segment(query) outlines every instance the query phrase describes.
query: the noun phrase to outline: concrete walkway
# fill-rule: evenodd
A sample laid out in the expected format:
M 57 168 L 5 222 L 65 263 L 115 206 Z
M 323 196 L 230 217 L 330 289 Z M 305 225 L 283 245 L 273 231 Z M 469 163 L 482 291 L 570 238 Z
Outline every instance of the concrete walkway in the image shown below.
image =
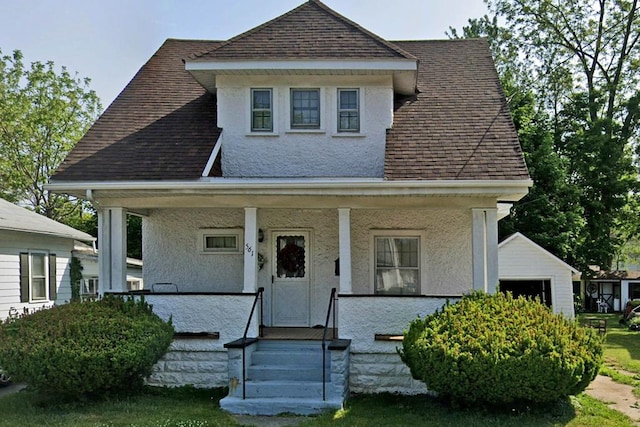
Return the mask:
M 0 397 L 9 394 L 17 392 L 25 388 L 27 386 L 24 384 L 13 384 L 4 387 L 0 387 Z
M 640 399 L 633 394 L 633 387 L 631 386 L 614 382 L 609 376 L 598 375 L 595 380 L 591 383 L 585 391 L 586 394 L 605 403 L 608 406 L 626 415 L 632 419 L 636 425 L 640 425 Z

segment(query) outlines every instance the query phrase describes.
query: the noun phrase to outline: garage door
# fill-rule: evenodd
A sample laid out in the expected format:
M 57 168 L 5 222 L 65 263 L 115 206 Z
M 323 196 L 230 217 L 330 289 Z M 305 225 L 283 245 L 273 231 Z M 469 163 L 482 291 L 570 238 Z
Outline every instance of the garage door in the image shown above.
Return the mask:
M 548 306 L 552 306 L 551 289 L 551 285 L 550 280 L 500 280 L 500 291 L 506 292 L 508 291 L 512 293 L 514 297 L 522 296 L 529 297 L 539 297 L 542 302 Z

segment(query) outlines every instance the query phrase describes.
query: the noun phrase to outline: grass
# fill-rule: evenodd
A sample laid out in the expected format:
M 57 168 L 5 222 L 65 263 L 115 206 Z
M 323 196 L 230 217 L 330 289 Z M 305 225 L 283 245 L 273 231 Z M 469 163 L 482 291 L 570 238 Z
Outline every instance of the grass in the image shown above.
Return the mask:
M 166 427 L 174 426 L 185 427 L 234 426 L 239 425 L 234 417 L 221 411 L 217 403 L 224 393 L 221 389 L 212 390 L 147 388 L 141 395 L 98 402 L 61 402 L 51 398 L 45 399 L 34 393 L 26 390 L 10 395 L 0 397 L 0 426 L 76 426 L 109 427 L 113 426 Z M 355 396 L 348 401 L 344 409 L 317 417 L 299 418 L 299 424 L 306 427 L 339 426 L 449 426 L 518 426 L 624 427 L 633 425 L 629 419 L 598 401 L 583 395 L 550 406 L 518 412 L 492 412 L 484 410 L 453 410 L 433 399 L 423 396 L 404 396 L 381 394 Z
M 171 389 L 146 388 L 144 392 L 138 395 L 96 402 L 64 402 L 51 397 L 47 398 L 27 390 L 0 397 L 0 426 L 71 426 L 114 427 L 118 426 L 185 427 L 238 426 L 236 419 L 220 410 L 218 402 L 224 395 L 223 389 L 199 390 L 191 388 Z M 346 404 L 344 409 L 319 416 L 299 419 L 300 425 L 307 427 L 338 426 L 458 426 L 520 426 L 619 427 L 634 426 L 629 418 L 584 394 L 551 405 L 519 411 L 503 412 L 472 409 L 452 409 L 434 399 L 422 396 L 380 395 L 355 395 Z M 586 314 L 579 317 L 581 323 L 588 317 L 607 318 L 607 335 L 604 343 L 605 367 L 602 372 L 617 381 L 632 385 L 640 391 L 640 333 L 630 331 L 618 322 L 620 316 L 615 314 Z

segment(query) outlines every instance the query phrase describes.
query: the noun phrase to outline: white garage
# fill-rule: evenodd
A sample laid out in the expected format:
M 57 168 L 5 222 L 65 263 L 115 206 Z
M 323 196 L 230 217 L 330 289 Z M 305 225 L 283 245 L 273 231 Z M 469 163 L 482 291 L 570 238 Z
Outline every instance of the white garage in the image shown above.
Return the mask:
M 514 295 L 537 296 L 556 313 L 561 313 L 570 319 L 574 318 L 572 274 L 579 272 L 563 261 L 520 233 L 515 233 L 501 242 L 498 247 L 500 291 L 511 291 Z

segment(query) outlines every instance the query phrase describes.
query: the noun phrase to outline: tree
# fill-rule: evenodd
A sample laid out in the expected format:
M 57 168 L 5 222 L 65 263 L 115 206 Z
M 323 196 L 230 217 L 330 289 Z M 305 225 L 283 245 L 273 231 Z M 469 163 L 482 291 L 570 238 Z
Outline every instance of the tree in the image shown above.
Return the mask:
M 469 25 L 464 27 L 460 36 L 456 29 L 450 28 L 449 35 L 454 38 L 473 38 L 484 37 L 488 39 L 514 123 L 518 134 L 530 175 L 534 183 L 528 194 L 512 207 L 510 216 L 501 220 L 499 224 L 499 236 L 503 238 L 517 231 L 521 232 L 561 258 L 573 263 L 577 257 L 576 248 L 579 244 L 580 231 L 584 224 L 577 189 L 568 183 L 570 174 L 567 160 L 560 155 L 555 148 L 552 121 L 548 112 L 541 108 L 536 95 L 533 91 L 525 73 L 521 69 L 517 59 L 518 51 L 511 42 L 513 37 L 508 29 L 500 27 L 496 17 L 490 18 L 486 15 L 480 19 L 469 19 Z
M 49 192 L 43 188 L 50 176 L 95 120 L 102 108 L 95 92 L 89 89 L 89 78 L 82 79 L 72 75 L 63 66 L 60 72 L 56 72 L 53 62 L 32 62 L 30 68 L 25 67 L 21 51 L 17 50 L 11 55 L 0 55 L 0 183 L 0 197 L 26 205 L 38 213 L 62 222 L 72 222 L 76 216 L 80 218 L 84 214 L 85 204 L 68 196 Z
M 638 135 L 640 124 L 640 12 L 638 0 L 488 0 L 489 10 L 506 23 L 505 29 L 511 37 L 500 41 L 507 44 L 502 50 L 519 49 L 520 54 L 513 58 L 521 75 L 531 76 L 527 79 L 544 109 L 552 116 L 555 150 L 569 162 L 570 175 L 568 183 L 578 188 L 585 224 L 581 231 L 578 258 L 581 267 L 591 264 L 609 267 L 618 248 L 622 243 L 617 228 L 625 226 L 624 208 L 635 195 L 637 183 L 637 171 L 633 162 L 634 150 L 638 150 Z

